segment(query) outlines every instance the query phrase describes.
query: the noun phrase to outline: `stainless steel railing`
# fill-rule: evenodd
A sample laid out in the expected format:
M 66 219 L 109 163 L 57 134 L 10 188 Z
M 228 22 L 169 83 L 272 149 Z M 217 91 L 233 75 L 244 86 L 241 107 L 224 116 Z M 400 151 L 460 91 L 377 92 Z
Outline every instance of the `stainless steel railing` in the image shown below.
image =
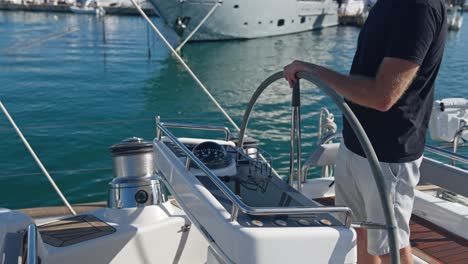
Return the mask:
M 468 159 L 467 157 L 460 154 L 449 151 L 446 150 L 438 147 L 430 146 L 426 145 L 425 150 L 429 152 L 440 156 L 443 157 L 451 159 L 452 161 L 456 161 L 468 164 Z
M 236 221 L 240 210 L 243 214 L 252 215 L 291 215 L 306 214 L 329 213 L 341 213 L 345 214 L 345 225 L 348 229 L 351 225 L 351 209 L 347 207 L 319 207 L 315 208 L 303 207 L 292 207 L 288 208 L 278 207 L 252 207 L 247 205 L 236 195 L 214 174 L 182 143 L 166 128 L 164 123 L 157 122 L 157 140 L 161 141 L 163 134 L 175 144 L 187 156 L 187 160 L 194 163 L 201 171 L 206 174 L 209 178 L 230 201 L 232 202 L 231 221 Z M 186 165 L 186 171 L 188 169 Z
M 27 244 L 26 261 L 23 263 L 30 264 L 38 264 L 37 240 L 37 238 L 38 232 L 35 224 L 31 224 L 28 226 L 27 235 Z
M 458 147 L 458 143 L 461 136 L 462 138 L 463 133 L 466 131 L 468 131 L 468 123 L 467 125 L 465 120 L 462 124 L 463 124 L 456 132 L 454 136 L 453 148 L 453 152 L 456 153 L 457 153 Z M 452 165 L 455 166 L 455 160 L 452 160 Z
M 164 127 L 180 128 L 197 130 L 216 131 L 221 131 L 225 133 L 225 139 L 227 142 L 230 138 L 230 131 L 228 127 L 215 126 L 207 125 L 193 125 L 189 124 L 173 123 L 164 123 Z

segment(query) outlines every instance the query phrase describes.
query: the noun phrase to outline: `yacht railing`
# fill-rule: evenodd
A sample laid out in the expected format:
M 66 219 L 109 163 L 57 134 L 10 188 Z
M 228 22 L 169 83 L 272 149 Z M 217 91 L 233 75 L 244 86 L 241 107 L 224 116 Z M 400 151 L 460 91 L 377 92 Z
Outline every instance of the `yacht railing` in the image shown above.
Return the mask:
M 468 131 L 468 125 L 466 119 L 465 121 L 461 123 L 464 124 L 457 130 L 454 137 L 453 146 L 453 152 L 456 153 L 457 153 L 459 140 L 462 136 L 465 131 Z M 452 165 L 455 166 L 455 160 L 452 160 Z
M 28 226 L 27 235 L 27 242 L 26 259 L 27 260 L 22 263 L 29 264 L 37 264 L 39 263 L 38 259 L 37 244 L 37 235 L 38 233 L 37 228 L 35 224 L 31 224 Z
M 443 157 L 451 159 L 452 161 L 456 161 L 461 162 L 465 164 L 468 164 L 468 159 L 467 157 L 460 154 L 456 153 L 437 147 L 427 145 L 425 148 L 425 150 L 429 152 L 440 156 Z
M 454 151 L 452 152 L 439 147 L 432 146 L 428 145 L 424 146 L 426 151 L 442 157 L 450 159 L 453 166 L 455 162 L 460 162 L 468 165 L 468 157 L 460 154 L 456 153 L 457 149 L 455 146 L 459 138 L 455 137 L 454 144 Z M 327 144 L 331 142 L 336 139 L 342 138 L 342 133 L 333 133 L 335 134 L 330 134 L 322 138 L 318 143 L 318 145 Z M 307 179 L 308 171 L 314 164 L 310 162 L 306 162 L 302 169 L 304 177 L 304 181 Z M 464 126 L 458 131 L 463 131 L 468 130 L 468 126 Z M 462 133 L 457 133 L 458 137 Z
M 315 208 L 305 207 L 291 207 L 287 208 L 279 207 L 252 207 L 247 205 L 235 194 L 208 168 L 182 143 L 166 128 L 164 123 L 157 122 L 157 126 L 158 136 L 157 140 L 161 141 L 163 135 L 172 141 L 176 146 L 182 150 L 187 157 L 187 162 L 190 162 L 196 165 L 203 173 L 207 175 L 210 179 L 232 203 L 231 221 L 236 221 L 239 213 L 239 211 L 248 215 L 292 215 L 307 214 L 330 213 L 341 213 L 345 214 L 345 221 L 344 225 L 349 229 L 351 225 L 351 210 L 347 207 L 319 207 Z M 191 168 L 186 168 L 187 171 Z
M 221 131 L 225 133 L 225 139 L 226 141 L 230 140 L 230 131 L 228 127 L 224 127 L 207 125 L 193 125 L 189 124 L 173 123 L 164 123 L 164 126 L 167 127 L 177 128 L 192 129 L 196 130 L 215 131 Z

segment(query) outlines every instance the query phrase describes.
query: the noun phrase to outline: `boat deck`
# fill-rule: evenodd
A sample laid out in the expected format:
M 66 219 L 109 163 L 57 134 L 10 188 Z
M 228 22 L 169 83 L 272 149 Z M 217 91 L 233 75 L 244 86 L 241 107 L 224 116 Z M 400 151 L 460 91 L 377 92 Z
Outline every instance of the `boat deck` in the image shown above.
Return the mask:
M 413 250 L 413 254 L 425 261 L 429 263 L 444 263 L 457 264 L 468 263 L 468 240 L 441 228 L 424 219 L 417 216 L 413 215 L 410 222 L 411 235 L 410 239 Z M 65 215 L 70 214 L 64 206 L 59 206 L 55 207 L 51 207 L 28 209 L 19 210 L 35 218 L 47 217 L 61 215 Z M 79 213 L 105 207 L 105 201 L 97 203 L 74 205 L 75 210 Z M 314 200 L 326 206 L 334 205 L 334 197 L 316 199 Z
M 410 241 L 413 248 L 413 254 L 425 261 L 429 263 L 444 263 L 457 264 L 468 263 L 468 240 L 441 228 L 424 219 L 417 216 L 413 215 L 410 222 L 410 231 L 411 229 Z M 334 198 L 323 198 L 314 200 L 324 205 L 334 205 Z

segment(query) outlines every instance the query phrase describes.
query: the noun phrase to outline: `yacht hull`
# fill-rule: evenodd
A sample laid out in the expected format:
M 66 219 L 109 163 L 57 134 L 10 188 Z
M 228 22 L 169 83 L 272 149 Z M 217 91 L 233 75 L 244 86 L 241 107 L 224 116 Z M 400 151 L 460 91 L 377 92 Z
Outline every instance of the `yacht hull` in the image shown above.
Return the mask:
M 330 0 L 320 1 L 298 1 L 294 0 L 273 2 L 266 0 L 258 0 L 254 1 L 244 0 L 233 2 L 228 0 L 223 2 L 212 14 L 190 40 L 215 40 L 238 39 L 249 39 L 294 33 L 334 26 L 338 24 L 336 4 Z M 189 0 L 181 2 L 177 0 L 150 0 L 153 5 L 159 12 L 169 26 L 176 30 L 182 38 L 187 37 L 209 12 L 217 1 L 209 1 Z
M 86 7 L 82 8 L 76 7 L 71 6 L 70 9 L 73 13 L 78 14 L 96 14 L 96 9 L 94 8 L 90 8 Z

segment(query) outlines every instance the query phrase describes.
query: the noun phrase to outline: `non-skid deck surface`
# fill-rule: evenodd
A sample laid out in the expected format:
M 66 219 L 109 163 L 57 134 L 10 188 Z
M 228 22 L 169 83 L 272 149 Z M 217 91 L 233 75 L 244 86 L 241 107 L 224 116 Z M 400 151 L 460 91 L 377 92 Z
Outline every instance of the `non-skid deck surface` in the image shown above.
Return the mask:
M 116 230 L 111 226 L 97 218 L 91 215 L 79 215 L 40 226 L 38 228 L 44 242 L 55 247 L 63 247 L 75 244 L 81 242 L 93 239 L 114 233 Z
M 433 258 L 433 263 L 457 263 L 464 264 L 468 263 L 468 240 L 467 240 L 441 228 L 417 216 L 413 215 L 410 222 L 411 235 L 410 238 L 412 247 L 420 250 Z
M 410 241 L 415 255 L 429 263 L 433 263 L 468 264 L 468 240 L 456 235 L 417 216 L 413 215 L 410 222 L 410 231 L 411 229 Z M 314 200 L 324 205 L 334 205 L 334 198 L 322 198 Z

